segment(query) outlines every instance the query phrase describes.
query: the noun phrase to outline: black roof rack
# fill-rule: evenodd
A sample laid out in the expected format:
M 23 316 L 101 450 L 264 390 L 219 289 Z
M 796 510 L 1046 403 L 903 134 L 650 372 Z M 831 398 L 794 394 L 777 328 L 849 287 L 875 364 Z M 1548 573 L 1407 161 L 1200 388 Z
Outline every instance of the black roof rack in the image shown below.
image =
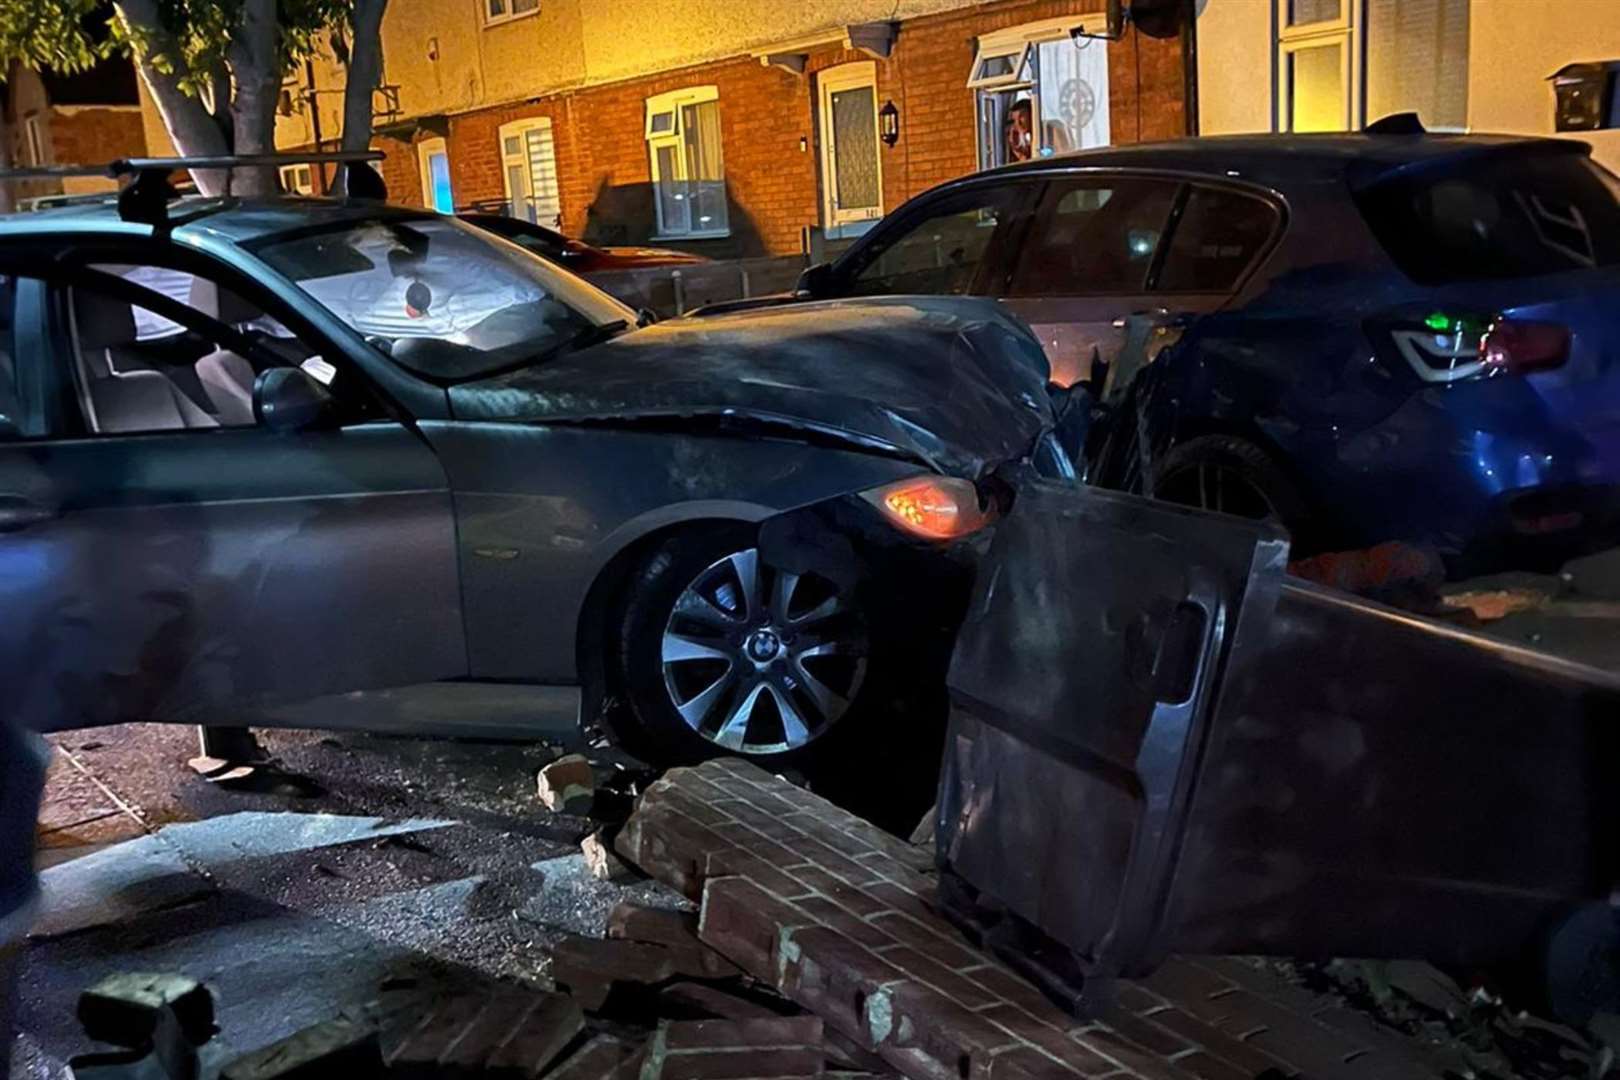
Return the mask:
M 347 191 L 355 198 L 385 199 L 387 191 L 379 175 L 368 165 L 385 157 L 379 150 L 296 153 L 184 156 L 161 158 L 123 158 L 101 165 L 69 165 L 0 169 L 0 181 L 78 177 L 132 178 L 119 192 L 118 203 L 120 218 L 161 227 L 167 223 L 167 203 L 178 195 L 167 177 L 178 170 L 226 170 L 257 167 L 276 167 L 293 164 L 337 164 L 346 166 Z

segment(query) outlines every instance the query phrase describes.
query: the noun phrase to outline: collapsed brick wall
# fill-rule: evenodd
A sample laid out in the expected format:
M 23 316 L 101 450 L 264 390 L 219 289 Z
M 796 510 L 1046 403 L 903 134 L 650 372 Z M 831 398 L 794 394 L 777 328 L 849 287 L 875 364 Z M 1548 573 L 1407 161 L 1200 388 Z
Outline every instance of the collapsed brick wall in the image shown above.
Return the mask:
M 718 87 L 731 237 L 675 244 L 716 256 L 778 255 L 799 252 L 801 227 L 820 223 L 821 184 L 815 110 L 817 71 L 870 56 L 829 46 L 811 51 L 804 76 L 741 57 L 516 104 L 452 116 L 448 140 L 452 185 L 458 207 L 505 197 L 497 132 L 505 122 L 549 116 L 555 143 L 564 231 L 604 243 L 643 242 L 655 232 L 650 161 L 644 135 L 644 100 L 662 92 L 709 84 Z M 885 210 L 892 210 L 912 195 L 977 168 L 976 94 L 965 86 L 980 34 L 1062 15 L 1100 13 L 1105 0 L 1003 0 L 902 23 L 891 57 L 876 60 L 877 100 L 894 102 L 900 113 L 900 138 L 894 147 L 881 147 Z M 1185 71 L 1180 39 L 1152 39 L 1131 31 L 1122 42 L 1108 44 L 1110 123 L 1114 143 L 1174 137 L 1187 132 Z M 419 204 L 421 193 L 415 155 L 390 142 L 389 190 L 396 199 Z

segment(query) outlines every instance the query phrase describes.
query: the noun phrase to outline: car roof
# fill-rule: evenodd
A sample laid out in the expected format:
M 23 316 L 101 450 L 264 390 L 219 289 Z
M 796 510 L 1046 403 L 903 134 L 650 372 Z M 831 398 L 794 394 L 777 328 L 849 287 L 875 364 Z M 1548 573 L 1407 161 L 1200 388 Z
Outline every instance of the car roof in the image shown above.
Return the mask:
M 253 198 L 186 196 L 168 203 L 168 214 L 175 236 L 201 232 L 239 245 L 281 233 L 380 217 L 413 218 L 432 215 L 429 211 L 362 200 L 292 196 Z M 150 226 L 124 221 L 118 213 L 116 196 L 109 195 L 104 201 L 43 209 L 0 217 L 0 238 L 57 233 L 104 233 L 110 235 L 149 235 Z
M 1293 183 L 1348 179 L 1359 186 L 1430 164 L 1511 150 L 1540 149 L 1545 152 L 1578 154 L 1591 153 L 1587 144 L 1574 140 L 1491 134 L 1334 134 L 1278 134 L 1210 136 L 1074 151 L 996 168 L 976 175 L 1012 176 L 1087 167 L 1126 168 L 1187 172 L 1242 179 L 1272 187 L 1285 187 Z

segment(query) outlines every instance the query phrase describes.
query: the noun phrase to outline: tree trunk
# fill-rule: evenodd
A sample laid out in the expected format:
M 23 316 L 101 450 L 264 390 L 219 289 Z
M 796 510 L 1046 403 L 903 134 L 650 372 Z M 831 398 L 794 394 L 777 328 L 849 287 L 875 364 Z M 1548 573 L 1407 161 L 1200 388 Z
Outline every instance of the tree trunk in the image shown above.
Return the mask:
M 281 73 L 278 63 L 276 0 L 244 0 L 240 21 L 226 53 L 236 87 L 231 109 L 235 152 L 243 155 L 275 153 L 275 116 L 281 83 Z M 277 189 L 275 170 L 269 168 L 237 169 L 232 182 L 234 192 L 247 195 L 273 194 Z
M 180 54 L 178 45 L 162 25 L 156 0 L 115 0 L 115 12 L 129 26 L 137 28 L 146 44 L 137 60 L 137 67 L 153 98 L 178 153 L 187 156 L 224 155 L 230 149 L 223 132 L 200 100 L 184 93 L 180 87 L 183 71 L 159 72 L 148 59 L 154 53 L 177 59 Z M 192 175 L 200 193 L 212 195 L 221 193 L 225 186 L 225 173 L 199 170 Z
M 352 33 L 345 87 L 341 147 L 345 151 L 368 149 L 371 141 L 375 90 L 380 85 L 382 75 L 381 24 L 388 0 L 354 0 Z

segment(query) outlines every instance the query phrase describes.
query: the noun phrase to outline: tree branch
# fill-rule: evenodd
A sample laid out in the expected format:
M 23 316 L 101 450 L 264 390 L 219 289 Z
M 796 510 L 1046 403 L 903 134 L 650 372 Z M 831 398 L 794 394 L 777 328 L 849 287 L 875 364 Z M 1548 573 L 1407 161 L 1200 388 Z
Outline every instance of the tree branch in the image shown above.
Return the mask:
M 353 34 L 345 88 L 341 146 L 343 150 L 366 150 L 371 141 L 374 92 L 381 82 L 382 62 L 380 27 L 388 0 L 354 0 L 352 16 Z
M 240 19 L 227 50 L 227 59 L 236 85 L 231 107 L 235 152 L 242 154 L 274 153 L 275 111 L 281 86 L 276 0 L 243 0 Z M 233 190 L 250 195 L 272 194 L 276 189 L 274 173 L 271 169 L 239 169 L 233 179 Z
M 228 153 L 229 147 L 221 129 L 198 98 L 186 94 L 180 87 L 185 70 L 179 46 L 161 22 L 157 0 L 115 0 L 115 11 L 133 37 L 143 41 L 143 47 L 136 51 L 137 67 L 156 104 L 178 152 L 183 155 L 218 155 Z M 216 171 L 200 171 L 192 174 L 199 191 L 205 194 L 217 194 L 224 190 L 224 177 Z M 157 58 L 170 70 L 161 71 Z

